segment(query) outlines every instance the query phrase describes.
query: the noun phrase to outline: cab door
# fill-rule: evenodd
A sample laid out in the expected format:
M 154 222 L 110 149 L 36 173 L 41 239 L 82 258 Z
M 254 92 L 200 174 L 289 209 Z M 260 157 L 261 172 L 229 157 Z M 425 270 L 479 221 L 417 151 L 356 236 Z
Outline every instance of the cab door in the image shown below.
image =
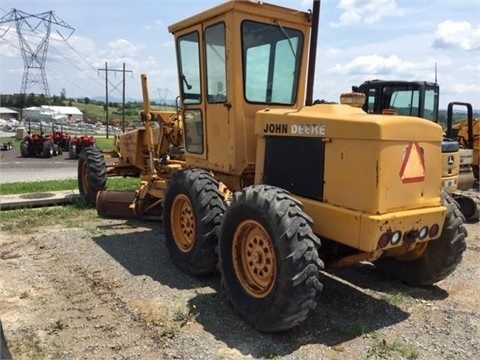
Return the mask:
M 229 114 L 230 104 L 227 98 L 227 65 L 226 30 L 225 23 L 220 20 L 211 20 L 209 23 L 197 25 L 177 38 L 178 63 L 183 114 L 186 159 L 190 164 L 213 170 L 222 171 L 230 170 L 229 165 L 232 161 L 230 147 L 234 143 L 230 141 L 229 122 Z
M 204 35 L 205 72 L 206 96 L 206 114 L 208 118 L 206 130 L 207 138 L 207 150 L 208 168 L 222 172 L 231 172 L 234 162 L 234 140 L 231 136 L 229 116 L 231 105 L 228 98 L 229 92 L 227 78 L 227 58 L 226 31 L 225 22 L 218 20 L 213 20 L 205 25 Z

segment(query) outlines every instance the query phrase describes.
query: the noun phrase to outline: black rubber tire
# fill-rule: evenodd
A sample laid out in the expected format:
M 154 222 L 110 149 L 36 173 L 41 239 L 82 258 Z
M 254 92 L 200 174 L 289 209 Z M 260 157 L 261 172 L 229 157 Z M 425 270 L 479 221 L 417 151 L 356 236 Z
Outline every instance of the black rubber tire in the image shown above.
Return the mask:
M 3 328 L 1 320 L 0 321 L 0 359 L 3 360 L 11 360 L 12 358 L 12 356 L 7 344 L 4 334 Z
M 78 158 L 77 152 L 77 148 L 75 144 L 71 143 L 69 145 L 69 157 L 70 159 L 74 159 Z
M 91 147 L 85 149 L 80 153 L 78 161 L 78 187 L 80 195 L 82 198 L 93 206 L 96 206 L 96 198 L 98 192 L 106 189 L 107 176 L 106 167 L 104 156 L 99 148 Z
M 453 272 L 461 261 L 463 253 L 466 248 L 466 244 L 465 239 L 467 235 L 467 231 L 464 222 L 464 217 L 460 210 L 458 205 L 451 195 L 444 191 L 442 193 L 442 204 L 448 208 L 447 213 L 443 229 L 439 238 L 428 243 L 427 247 L 423 253 L 419 258 L 413 260 L 407 261 L 392 257 L 381 258 L 374 262 L 377 268 L 386 274 L 407 284 L 413 286 L 427 286 L 432 285 L 444 279 Z
M 478 222 L 480 218 L 480 211 L 476 201 L 471 197 L 464 195 L 455 193 L 451 195 L 458 204 L 461 211 L 465 219 L 465 221 L 471 223 Z
M 54 151 L 53 144 L 49 141 L 44 141 L 42 145 L 43 151 L 43 157 L 46 158 L 50 158 L 54 156 Z
M 219 242 L 219 268 L 228 299 L 235 311 L 257 330 L 267 332 L 275 332 L 290 329 L 306 319 L 311 309 L 316 308 L 316 295 L 323 287 L 319 280 L 319 272 L 325 267 L 318 255 L 320 241 L 314 234 L 311 227 L 312 219 L 303 212 L 302 205 L 292 197 L 290 193 L 282 189 L 266 185 L 254 185 L 234 194 L 232 200 L 223 217 Z M 262 226 L 268 239 L 268 248 L 271 244 L 274 251 L 274 260 L 268 263 L 274 264 L 271 288 L 257 296 L 252 295 L 244 286 L 234 266 L 249 268 L 246 257 L 239 256 L 234 262 L 234 246 L 236 231 L 246 222 L 252 222 Z M 248 244 L 255 236 L 250 237 L 248 241 L 240 237 L 237 245 Z M 261 241 L 260 246 L 265 244 Z
M 28 142 L 26 141 L 21 141 L 20 146 L 20 150 L 21 156 L 25 158 L 30 157 L 29 146 Z
M 62 155 L 62 151 L 61 147 L 57 144 L 53 144 L 54 152 L 54 156 L 61 155 Z
M 210 274 L 215 271 L 218 261 L 216 250 L 218 242 L 218 233 L 222 217 L 225 210 L 224 196 L 218 189 L 218 182 L 208 172 L 197 169 L 188 169 L 174 174 L 169 182 L 165 195 L 163 207 L 163 220 L 165 243 L 172 262 L 187 274 L 194 276 Z M 185 200 L 187 207 L 184 217 L 176 213 L 178 204 L 181 199 Z M 189 231 L 190 241 L 189 246 L 182 249 L 182 241 L 185 245 L 185 231 Z M 183 225 L 185 221 L 189 221 L 187 230 Z

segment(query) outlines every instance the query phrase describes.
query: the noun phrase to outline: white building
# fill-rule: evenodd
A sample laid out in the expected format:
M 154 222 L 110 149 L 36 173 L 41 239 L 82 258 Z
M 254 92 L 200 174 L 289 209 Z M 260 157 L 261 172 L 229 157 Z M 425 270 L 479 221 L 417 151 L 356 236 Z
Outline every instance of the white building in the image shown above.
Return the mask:
M 0 118 L 6 120 L 8 120 L 14 118 L 16 119 L 18 116 L 18 112 L 5 107 L 0 107 Z
M 75 107 L 59 106 L 51 106 L 43 105 L 40 107 L 34 107 L 24 108 L 22 111 L 23 119 L 26 120 L 43 122 L 50 123 L 83 122 L 83 113 L 79 109 Z
M 5 131 L 6 130 L 15 129 L 18 125 L 18 112 L 12 110 L 5 107 L 0 107 L 0 129 Z

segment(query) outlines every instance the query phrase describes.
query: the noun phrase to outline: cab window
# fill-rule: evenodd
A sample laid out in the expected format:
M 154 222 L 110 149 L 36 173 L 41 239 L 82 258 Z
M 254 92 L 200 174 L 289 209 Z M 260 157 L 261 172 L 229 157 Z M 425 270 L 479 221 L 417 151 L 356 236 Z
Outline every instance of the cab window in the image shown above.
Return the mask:
M 244 79 L 244 95 L 246 100 L 251 103 L 274 104 L 293 105 L 296 101 L 303 42 L 303 33 L 299 30 L 284 28 L 280 22 L 273 24 L 267 24 L 250 21 L 243 21 L 242 26 L 242 44 Z
M 207 78 L 207 99 L 209 103 L 224 103 L 226 100 L 226 58 L 225 35 L 225 26 L 223 22 L 209 27 L 205 31 Z
M 177 41 L 177 46 L 179 57 L 179 65 L 180 83 L 182 98 L 184 104 L 197 104 L 201 103 L 202 96 L 201 95 L 201 86 L 199 44 L 199 35 L 197 31 L 179 37 Z

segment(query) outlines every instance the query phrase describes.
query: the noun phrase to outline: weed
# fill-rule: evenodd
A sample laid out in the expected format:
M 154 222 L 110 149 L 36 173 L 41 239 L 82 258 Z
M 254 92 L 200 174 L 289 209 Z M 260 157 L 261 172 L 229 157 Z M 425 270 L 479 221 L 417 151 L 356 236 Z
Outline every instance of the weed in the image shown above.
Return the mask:
M 92 236 L 96 236 L 97 237 L 105 234 L 105 231 L 101 228 L 97 226 L 95 227 L 88 228 L 88 231 Z
M 393 354 L 396 353 L 407 359 L 412 360 L 418 359 L 420 355 L 419 351 L 415 347 L 397 340 L 390 343 L 383 339 L 377 342 L 368 352 L 367 359 L 388 359 L 392 358 Z
M 368 331 L 364 325 L 362 324 L 356 323 L 351 326 L 350 326 L 343 324 L 337 324 L 333 323 L 335 324 L 331 324 L 331 328 L 338 333 L 346 335 L 350 337 L 357 337 L 363 335 Z
M 21 339 L 13 339 L 8 342 L 8 346 L 13 358 L 17 355 L 31 360 L 36 360 L 45 359 L 46 355 L 40 345 L 40 341 L 31 335 L 27 335 Z
M 394 292 L 390 293 L 385 293 L 381 295 L 380 296 L 380 300 L 381 300 L 389 304 L 394 306 L 398 306 L 404 304 L 409 300 L 411 299 L 407 294 L 400 292 Z
M 52 334 L 64 329 L 69 325 L 65 324 L 62 320 L 58 320 L 51 324 L 50 324 L 46 330 L 48 334 Z

